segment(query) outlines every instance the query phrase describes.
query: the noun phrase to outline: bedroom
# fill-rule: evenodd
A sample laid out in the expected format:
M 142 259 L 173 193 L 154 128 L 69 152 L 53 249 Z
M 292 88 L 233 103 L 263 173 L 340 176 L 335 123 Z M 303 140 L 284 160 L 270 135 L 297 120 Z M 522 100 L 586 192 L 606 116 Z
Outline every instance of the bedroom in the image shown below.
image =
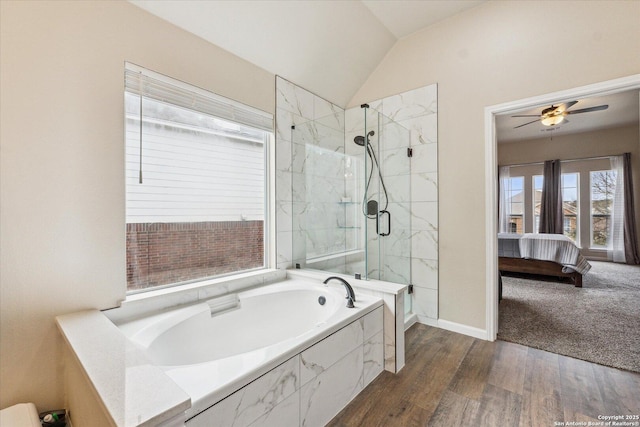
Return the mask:
M 616 250 L 624 253 L 622 234 L 614 241 L 614 233 L 622 229 L 624 203 L 616 199 L 615 156 L 630 152 L 634 200 L 638 199 L 639 142 L 638 113 L 639 95 L 637 89 L 607 95 L 580 98 L 578 102 L 556 103 L 563 113 L 561 123 L 549 126 L 540 121 L 540 114 L 548 105 L 497 116 L 498 160 L 500 167 L 500 203 L 505 209 L 498 208 L 501 231 L 498 247 L 503 299 L 500 304 L 500 320 L 498 338 L 623 368 L 638 370 L 632 359 L 638 356 L 621 347 L 613 357 L 611 351 L 581 350 L 585 347 L 606 347 L 601 344 L 611 338 L 611 334 L 631 326 L 624 324 L 624 313 L 632 308 L 627 305 L 628 300 L 636 300 L 626 287 L 618 288 L 633 273 L 624 263 L 624 254 L 616 255 Z M 542 250 L 544 234 L 539 234 L 544 199 L 543 188 L 545 160 L 560 159 L 561 177 L 558 193 L 562 195 L 562 219 L 554 232 L 563 246 Z M 599 323 L 583 313 L 587 308 L 611 313 L 612 317 L 600 316 Z M 540 334 L 530 322 L 532 317 L 544 318 L 545 334 Z M 636 262 L 638 235 L 628 257 L 629 263 Z M 570 254 L 571 250 L 583 263 L 577 267 L 578 258 L 569 262 Z M 637 221 L 638 210 L 634 209 L 631 216 Z M 559 259 L 565 257 L 562 265 L 550 261 Z M 614 213 L 614 207 L 621 213 L 617 217 Z M 619 325 L 606 325 L 610 321 Z

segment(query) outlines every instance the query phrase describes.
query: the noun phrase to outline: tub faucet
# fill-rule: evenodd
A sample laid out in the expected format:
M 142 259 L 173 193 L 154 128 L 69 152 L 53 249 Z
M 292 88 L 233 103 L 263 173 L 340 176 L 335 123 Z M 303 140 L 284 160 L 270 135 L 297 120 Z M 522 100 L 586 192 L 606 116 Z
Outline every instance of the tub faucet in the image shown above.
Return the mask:
M 353 289 L 349 283 L 344 279 L 340 277 L 335 276 L 331 276 L 326 279 L 323 283 L 326 285 L 330 280 L 334 279 L 340 281 L 345 286 L 347 293 L 346 300 L 347 298 L 347 307 L 350 308 L 354 308 L 354 303 L 356 300 L 355 295 Z

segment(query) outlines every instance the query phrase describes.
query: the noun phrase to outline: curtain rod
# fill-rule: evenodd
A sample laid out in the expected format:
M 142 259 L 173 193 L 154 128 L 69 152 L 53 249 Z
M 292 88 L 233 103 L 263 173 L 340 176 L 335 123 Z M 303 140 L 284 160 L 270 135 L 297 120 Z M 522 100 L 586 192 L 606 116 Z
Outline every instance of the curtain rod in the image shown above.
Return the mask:
M 579 161 L 596 160 L 609 159 L 612 157 L 621 156 L 622 154 L 616 155 L 603 156 L 593 157 L 589 157 L 573 159 L 561 160 L 561 162 L 572 162 Z M 510 164 L 502 165 L 500 166 L 518 167 L 527 166 L 540 165 L 544 165 L 544 161 L 538 161 L 540 162 L 535 162 L 516 164 Z

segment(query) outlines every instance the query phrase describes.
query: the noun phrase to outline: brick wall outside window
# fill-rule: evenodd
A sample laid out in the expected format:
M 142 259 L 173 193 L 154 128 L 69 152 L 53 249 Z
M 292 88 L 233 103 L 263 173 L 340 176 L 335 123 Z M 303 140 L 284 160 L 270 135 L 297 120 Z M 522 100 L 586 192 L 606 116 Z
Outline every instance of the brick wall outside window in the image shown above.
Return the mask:
M 135 223 L 127 224 L 127 280 L 128 290 L 135 290 L 187 281 L 261 267 L 264 265 L 263 221 L 213 221 L 207 222 L 162 223 Z

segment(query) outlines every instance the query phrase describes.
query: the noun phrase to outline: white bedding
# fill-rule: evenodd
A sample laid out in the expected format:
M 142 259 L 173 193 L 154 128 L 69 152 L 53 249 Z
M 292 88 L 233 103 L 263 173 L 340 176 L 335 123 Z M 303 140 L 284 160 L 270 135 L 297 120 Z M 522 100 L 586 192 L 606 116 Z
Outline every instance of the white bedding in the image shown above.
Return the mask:
M 580 254 L 579 249 L 572 240 L 565 236 L 560 234 L 541 234 L 525 233 L 519 241 L 521 258 L 525 258 L 541 260 L 552 261 L 562 265 L 563 267 L 562 272 L 569 273 L 576 270 L 578 273 L 585 274 L 590 270 L 591 266 L 585 258 Z

